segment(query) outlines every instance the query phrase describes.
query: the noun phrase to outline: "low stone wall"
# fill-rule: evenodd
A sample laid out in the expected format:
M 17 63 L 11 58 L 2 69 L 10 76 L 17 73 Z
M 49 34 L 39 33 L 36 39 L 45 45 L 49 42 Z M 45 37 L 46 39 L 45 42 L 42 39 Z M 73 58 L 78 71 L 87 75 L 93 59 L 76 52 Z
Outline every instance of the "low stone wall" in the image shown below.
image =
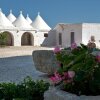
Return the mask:
M 54 54 L 52 50 L 35 50 L 37 51 L 33 51 L 32 55 L 33 57 L 33 61 L 36 69 L 42 72 L 49 74 L 53 74 L 58 68 L 58 63 Z
M 61 90 L 55 88 L 51 88 L 53 89 L 50 89 L 44 93 L 44 100 L 100 100 L 100 96 L 83 96 L 85 95 L 79 96 L 75 95 Z

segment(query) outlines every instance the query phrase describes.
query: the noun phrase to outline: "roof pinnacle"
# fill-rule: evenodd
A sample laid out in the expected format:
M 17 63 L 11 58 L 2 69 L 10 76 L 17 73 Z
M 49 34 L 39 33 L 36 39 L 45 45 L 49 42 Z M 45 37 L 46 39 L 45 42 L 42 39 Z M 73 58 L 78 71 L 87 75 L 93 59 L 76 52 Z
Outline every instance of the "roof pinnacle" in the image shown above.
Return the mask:
M 27 14 L 27 17 L 29 17 L 29 14 Z
M 40 15 L 40 12 L 38 12 L 38 15 Z
M 12 13 L 12 9 L 11 8 L 10 13 Z
M 2 12 L 2 9 L 0 7 L 0 12 Z
M 22 11 L 20 11 L 20 14 L 22 14 Z

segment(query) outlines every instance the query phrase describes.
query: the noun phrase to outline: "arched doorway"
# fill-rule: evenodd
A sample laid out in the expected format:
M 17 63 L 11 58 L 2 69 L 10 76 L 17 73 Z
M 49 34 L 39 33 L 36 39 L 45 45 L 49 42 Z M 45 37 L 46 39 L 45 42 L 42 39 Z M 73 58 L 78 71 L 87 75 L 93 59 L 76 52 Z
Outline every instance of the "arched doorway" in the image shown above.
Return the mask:
M 24 46 L 30 46 L 34 44 L 34 39 L 31 33 L 27 32 L 26 32 L 22 35 L 21 40 L 21 45 Z
M 11 33 L 9 32 L 2 32 L 0 36 L 0 44 L 3 45 L 9 46 L 13 46 L 13 37 Z

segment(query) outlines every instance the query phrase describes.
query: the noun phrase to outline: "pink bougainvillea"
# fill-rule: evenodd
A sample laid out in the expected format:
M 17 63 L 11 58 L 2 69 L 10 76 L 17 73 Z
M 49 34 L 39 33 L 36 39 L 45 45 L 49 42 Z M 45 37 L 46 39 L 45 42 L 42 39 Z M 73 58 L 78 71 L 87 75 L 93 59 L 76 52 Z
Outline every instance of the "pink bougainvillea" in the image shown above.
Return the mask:
M 68 71 L 68 77 L 70 78 L 74 78 L 75 74 L 75 72 L 73 71 Z
M 55 84 L 57 84 L 62 81 L 62 78 L 60 74 L 56 72 L 55 71 L 54 76 L 53 76 L 49 79 Z
M 71 49 L 73 49 L 77 48 L 77 44 L 75 42 L 71 44 Z
M 63 75 L 65 78 L 74 78 L 75 74 L 75 72 L 73 71 L 67 71 L 69 72 L 64 72 Z
M 56 46 L 53 51 L 55 54 L 60 52 L 61 50 L 59 46 Z
M 63 76 L 62 78 L 64 83 L 71 83 L 72 82 L 75 75 L 75 72 L 73 71 L 67 71 L 69 72 L 65 72 L 64 71 Z
M 100 64 L 100 55 L 99 53 L 96 57 L 96 59 Z
M 75 72 L 73 71 L 67 71 L 69 72 L 65 72 L 61 75 L 57 72 L 54 73 L 54 77 L 53 75 L 50 79 L 54 84 L 57 84 L 61 82 L 62 81 L 66 82 L 67 83 L 71 83 L 72 82 L 75 75 Z

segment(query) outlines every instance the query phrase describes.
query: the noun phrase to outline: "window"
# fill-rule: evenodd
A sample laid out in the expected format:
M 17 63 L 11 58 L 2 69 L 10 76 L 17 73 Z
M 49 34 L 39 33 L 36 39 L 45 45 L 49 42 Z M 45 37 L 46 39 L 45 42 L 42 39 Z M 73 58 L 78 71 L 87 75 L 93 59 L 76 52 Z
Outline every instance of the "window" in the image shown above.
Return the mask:
M 71 32 L 71 44 L 75 42 L 75 41 L 74 34 L 75 36 L 74 32 Z
M 62 45 L 62 35 L 63 34 L 59 33 L 59 45 Z
M 48 33 L 44 33 L 44 37 L 48 37 Z

